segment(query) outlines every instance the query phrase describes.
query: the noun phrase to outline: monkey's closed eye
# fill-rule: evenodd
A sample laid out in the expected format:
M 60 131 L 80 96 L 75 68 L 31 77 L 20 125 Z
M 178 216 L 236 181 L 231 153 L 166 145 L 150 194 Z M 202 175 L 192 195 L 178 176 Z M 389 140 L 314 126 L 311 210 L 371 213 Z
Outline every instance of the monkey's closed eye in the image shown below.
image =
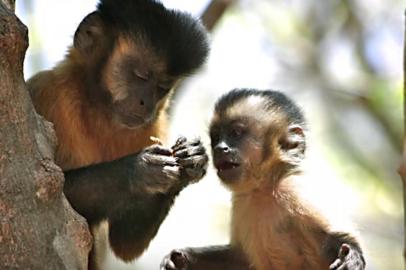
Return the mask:
M 232 127 L 230 131 L 231 135 L 235 138 L 238 138 L 243 136 L 247 131 L 246 127 L 243 125 L 236 125 Z
M 137 70 L 133 70 L 133 74 L 139 79 L 144 80 L 142 81 L 147 81 L 148 79 L 148 74 L 144 73 L 141 72 Z

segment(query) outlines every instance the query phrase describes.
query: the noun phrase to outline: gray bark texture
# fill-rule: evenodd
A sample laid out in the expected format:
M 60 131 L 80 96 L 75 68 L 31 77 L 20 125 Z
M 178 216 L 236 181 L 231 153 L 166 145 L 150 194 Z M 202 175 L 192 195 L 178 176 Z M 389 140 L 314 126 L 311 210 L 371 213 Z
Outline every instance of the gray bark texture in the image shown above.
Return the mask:
M 56 140 L 51 124 L 40 118 L 35 112 L 25 85 L 23 74 L 23 63 L 28 43 L 27 29 L 14 14 L 14 0 L 0 0 L 0 269 L 54 269 L 87 269 L 87 259 L 91 244 L 91 237 L 85 220 L 73 211 L 62 192 L 64 178 L 61 169 L 53 163 L 53 154 Z

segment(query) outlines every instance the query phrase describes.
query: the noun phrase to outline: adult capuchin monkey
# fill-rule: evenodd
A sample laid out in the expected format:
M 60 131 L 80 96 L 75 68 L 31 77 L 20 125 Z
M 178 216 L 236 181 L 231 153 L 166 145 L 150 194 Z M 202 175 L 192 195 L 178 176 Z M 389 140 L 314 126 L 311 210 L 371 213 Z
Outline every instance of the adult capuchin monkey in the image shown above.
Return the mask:
M 189 184 L 202 178 L 205 173 L 208 158 L 200 140 L 179 139 L 174 147 L 168 148 L 156 143 L 152 136 L 164 140 L 167 127 L 166 111 L 173 88 L 180 79 L 194 72 L 204 63 L 209 51 L 207 32 L 199 21 L 184 12 L 167 9 L 157 0 L 100 0 L 96 10 L 85 17 L 74 34 L 73 44 L 64 60 L 51 70 L 40 72 L 27 82 L 37 112 L 53 123 L 58 140 L 55 160 L 65 173 L 64 192 L 74 209 L 86 218 L 91 228 L 97 246 L 103 247 L 103 236 L 96 227 L 103 221 L 107 221 L 110 247 L 118 257 L 125 261 L 130 261 L 142 254 L 156 234 L 160 225 L 166 216 L 178 193 Z M 103 248 L 98 250 L 93 248 L 89 261 L 89 269 L 97 269 L 104 256 Z
M 346 233 L 332 231 L 324 219 L 301 200 L 292 187 L 292 178 L 299 173 L 299 165 L 304 156 L 306 146 L 304 117 L 299 108 L 282 93 L 275 91 L 262 91 L 250 89 L 237 89 L 221 97 L 217 103 L 210 127 L 210 134 L 214 165 L 221 180 L 232 192 L 231 241 L 229 245 L 198 248 L 188 248 L 172 251 L 161 263 L 162 270 L 288 270 L 363 270 L 365 266 L 362 250 L 355 238 Z

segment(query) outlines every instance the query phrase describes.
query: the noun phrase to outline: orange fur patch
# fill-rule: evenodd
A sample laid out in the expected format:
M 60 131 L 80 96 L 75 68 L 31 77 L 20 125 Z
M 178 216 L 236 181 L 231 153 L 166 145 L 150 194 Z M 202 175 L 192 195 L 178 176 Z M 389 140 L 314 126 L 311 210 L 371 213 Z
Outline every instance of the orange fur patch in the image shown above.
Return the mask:
M 165 109 L 167 102 L 163 101 L 159 104 L 160 112 L 157 120 L 152 124 L 145 127 L 134 129 L 125 128 L 112 121 L 111 116 L 100 108 L 93 107 L 87 103 L 83 86 L 76 78 L 74 64 L 67 60 L 52 71 L 40 72 L 27 82 L 37 112 L 53 123 L 58 140 L 58 144 L 56 152 L 56 163 L 64 170 L 77 168 L 96 163 L 110 161 L 139 151 L 153 143 L 149 138 L 153 136 L 165 140 L 166 118 Z
M 323 232 L 328 229 L 324 222 L 318 218 L 316 214 L 309 211 L 307 207 L 300 205 L 299 200 L 291 188 L 289 182 L 283 182 L 277 189 L 261 190 L 246 194 L 233 195 L 232 222 L 232 237 L 231 243 L 238 248 L 242 249 L 256 270 L 323 270 L 328 269 L 328 263 L 323 260 L 322 251 L 322 243 L 324 236 Z

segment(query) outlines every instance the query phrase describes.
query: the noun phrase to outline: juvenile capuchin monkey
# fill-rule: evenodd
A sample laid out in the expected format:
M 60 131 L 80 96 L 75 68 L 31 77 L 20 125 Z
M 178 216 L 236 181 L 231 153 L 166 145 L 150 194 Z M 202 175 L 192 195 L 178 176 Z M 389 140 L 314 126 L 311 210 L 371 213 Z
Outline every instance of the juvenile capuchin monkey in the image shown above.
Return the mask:
M 154 0 L 101 0 L 96 9 L 82 20 L 74 35 L 73 44 L 64 60 L 51 70 L 40 72 L 27 82 L 37 112 L 53 123 L 58 142 L 54 160 L 65 172 L 64 193 L 75 210 L 87 219 L 94 237 L 95 243 L 89 259 L 89 269 L 99 269 L 104 257 L 103 247 L 106 240 L 98 225 L 107 220 L 109 244 L 116 255 L 124 261 L 130 261 L 142 254 L 156 234 L 179 192 L 189 184 L 199 180 L 205 174 L 208 157 L 200 140 L 189 141 L 181 137 L 171 149 L 158 143 L 156 137 L 164 141 L 167 128 L 166 112 L 173 89 L 179 80 L 195 71 L 204 63 L 209 51 L 207 32 L 199 21 L 184 12 L 167 9 L 159 2 Z
M 220 98 L 216 105 L 214 114 L 210 127 L 210 136 L 214 165 L 221 180 L 232 192 L 231 241 L 229 245 L 198 248 L 188 248 L 172 251 L 161 263 L 162 270 L 275 270 L 326 270 L 330 269 L 351 270 L 363 270 L 365 266 L 362 250 L 355 238 L 346 233 L 332 231 L 327 223 L 313 210 L 300 199 L 293 189 L 291 179 L 299 174 L 299 165 L 304 157 L 306 146 L 304 117 L 299 108 L 282 93 L 275 91 L 262 91 L 250 89 L 236 89 Z

